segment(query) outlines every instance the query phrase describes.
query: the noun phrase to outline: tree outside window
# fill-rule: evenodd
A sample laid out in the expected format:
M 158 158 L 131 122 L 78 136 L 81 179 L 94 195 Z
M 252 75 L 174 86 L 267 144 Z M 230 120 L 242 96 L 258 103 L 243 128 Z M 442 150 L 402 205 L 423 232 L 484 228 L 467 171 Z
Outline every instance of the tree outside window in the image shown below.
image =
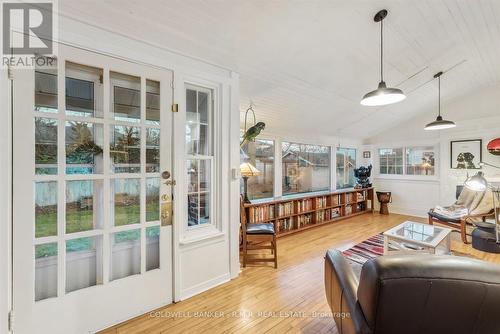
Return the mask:
M 356 149 L 346 148 L 338 148 L 336 154 L 336 188 L 338 189 L 351 188 L 355 186 L 354 170 L 356 167 Z

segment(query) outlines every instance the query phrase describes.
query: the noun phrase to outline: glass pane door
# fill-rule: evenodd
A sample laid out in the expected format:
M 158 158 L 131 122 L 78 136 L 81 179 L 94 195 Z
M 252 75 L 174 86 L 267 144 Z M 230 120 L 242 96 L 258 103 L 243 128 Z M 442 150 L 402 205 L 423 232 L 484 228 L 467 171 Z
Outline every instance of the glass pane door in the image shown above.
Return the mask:
M 16 333 L 47 332 L 87 332 L 99 329 L 158 306 L 170 303 L 172 299 L 171 248 L 171 226 L 160 227 L 160 194 L 170 195 L 171 188 L 160 187 L 160 171 L 170 170 L 171 160 L 171 92 L 169 88 L 172 72 L 155 69 L 61 45 L 56 67 L 17 71 L 14 84 L 14 141 L 15 151 L 14 200 L 15 294 L 14 307 L 21 318 Z M 75 309 L 79 319 L 60 319 L 65 310 Z M 131 298 L 123 305 L 123 297 Z

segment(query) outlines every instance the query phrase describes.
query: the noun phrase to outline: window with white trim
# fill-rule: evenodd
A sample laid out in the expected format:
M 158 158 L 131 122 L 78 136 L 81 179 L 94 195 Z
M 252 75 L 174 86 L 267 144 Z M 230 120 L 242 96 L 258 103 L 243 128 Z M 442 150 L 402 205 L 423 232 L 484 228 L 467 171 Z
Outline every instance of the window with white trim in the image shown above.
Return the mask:
M 213 107 L 212 90 L 206 88 L 190 85 L 186 85 L 186 164 L 187 182 L 186 186 L 187 192 L 187 219 L 188 227 L 195 227 L 210 224 L 212 221 L 213 177 L 214 160 L 213 137 Z
M 406 147 L 405 152 L 405 162 L 406 160 L 405 169 L 407 175 L 435 175 L 435 152 L 434 147 L 430 146 L 420 146 L 418 147 Z
M 273 140 L 261 139 L 255 139 L 255 141 L 249 141 L 242 146 L 242 149 L 246 156 L 240 160 L 243 162 L 249 162 L 261 172 L 257 175 L 248 179 L 248 196 L 250 200 L 266 198 L 272 198 L 274 193 L 274 155 L 275 145 Z M 241 189 L 241 193 L 243 193 L 243 180 L 240 185 Z
M 435 175 L 435 148 L 432 146 L 414 146 L 410 147 L 386 148 L 381 148 L 378 150 L 379 156 L 379 174 L 384 175 L 406 175 L 431 176 Z
M 160 268 L 160 214 L 159 197 L 160 177 L 159 172 L 160 150 L 159 144 L 160 124 L 159 112 L 160 82 L 117 72 L 107 72 L 102 69 L 66 61 L 64 67 L 64 89 L 58 86 L 58 71 L 35 68 L 35 104 L 33 112 L 35 136 L 34 197 L 35 238 L 34 245 L 35 301 L 62 296 L 60 292 L 67 293 Z M 58 282 L 58 270 L 63 262 L 66 270 L 62 283 Z M 109 84 L 109 98 L 104 98 L 104 85 Z M 109 268 L 104 271 L 104 263 L 107 256 Z M 141 90 L 145 90 L 146 99 L 141 98 Z M 105 101 L 109 103 L 109 109 L 104 107 Z M 58 290 L 58 284 L 62 284 L 62 290 Z M 58 98 L 63 91 L 63 99 Z M 145 241 L 146 247 L 141 246 Z
M 283 141 L 282 144 L 282 194 L 287 195 L 328 190 L 330 187 L 330 147 L 328 146 L 303 144 Z
M 354 187 L 355 183 L 354 172 L 355 167 L 356 169 L 356 149 L 348 148 L 337 148 L 336 155 L 336 189 L 342 189 Z
M 403 148 L 380 148 L 379 151 L 379 169 L 380 167 L 379 173 L 383 174 L 392 175 L 390 174 L 399 175 L 403 175 Z

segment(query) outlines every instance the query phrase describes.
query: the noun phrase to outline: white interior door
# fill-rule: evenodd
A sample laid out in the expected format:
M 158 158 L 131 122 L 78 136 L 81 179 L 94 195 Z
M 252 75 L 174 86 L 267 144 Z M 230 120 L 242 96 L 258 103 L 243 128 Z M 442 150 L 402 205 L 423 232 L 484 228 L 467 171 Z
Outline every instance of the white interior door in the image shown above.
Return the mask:
M 172 302 L 172 225 L 161 226 L 161 201 L 170 201 L 172 189 L 161 181 L 161 172 L 171 171 L 171 152 L 172 114 L 170 110 L 172 72 L 145 66 L 60 44 L 56 69 L 37 68 L 32 70 L 17 70 L 14 74 L 14 188 L 13 200 L 14 212 L 13 251 L 15 333 L 85 333 L 95 331 Z

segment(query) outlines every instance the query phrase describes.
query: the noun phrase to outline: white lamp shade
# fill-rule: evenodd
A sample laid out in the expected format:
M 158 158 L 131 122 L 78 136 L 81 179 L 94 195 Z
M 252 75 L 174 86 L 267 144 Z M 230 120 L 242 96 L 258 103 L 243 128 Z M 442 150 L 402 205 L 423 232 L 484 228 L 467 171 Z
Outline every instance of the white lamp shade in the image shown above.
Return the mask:
M 452 128 L 456 127 L 456 125 L 453 121 L 445 120 L 440 116 L 438 116 L 436 120 L 426 125 L 424 129 L 427 130 L 439 130 Z
M 360 103 L 365 106 L 380 106 L 387 105 L 399 102 L 405 99 L 406 95 L 400 89 L 394 88 L 387 88 L 385 82 L 380 82 L 377 89 L 368 93 L 364 95 Z

